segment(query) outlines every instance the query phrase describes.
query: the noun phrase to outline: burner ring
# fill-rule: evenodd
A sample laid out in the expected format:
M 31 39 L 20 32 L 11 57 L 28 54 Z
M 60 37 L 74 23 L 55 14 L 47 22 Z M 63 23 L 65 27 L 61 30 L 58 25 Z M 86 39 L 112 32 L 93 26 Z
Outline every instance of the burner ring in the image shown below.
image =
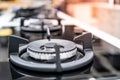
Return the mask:
M 35 59 L 46 60 L 54 60 L 56 56 L 56 53 L 54 47 L 55 44 L 59 45 L 60 49 L 60 56 L 61 60 L 63 60 L 71 57 L 75 55 L 77 50 L 77 47 L 75 43 L 71 41 L 58 39 L 53 39 L 50 41 L 49 42 L 46 38 L 46 40 L 40 40 L 32 42 L 29 44 L 28 45 L 27 52 L 29 55 L 31 57 Z

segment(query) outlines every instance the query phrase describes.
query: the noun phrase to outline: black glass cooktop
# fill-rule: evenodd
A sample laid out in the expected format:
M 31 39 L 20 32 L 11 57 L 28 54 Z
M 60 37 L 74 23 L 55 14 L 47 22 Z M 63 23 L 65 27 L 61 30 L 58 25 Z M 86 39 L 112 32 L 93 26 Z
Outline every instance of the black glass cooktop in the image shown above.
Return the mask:
M 115 80 L 120 79 L 120 50 L 113 46 L 101 40 L 97 40 L 99 41 L 93 43 L 94 53 L 94 58 L 93 65 L 92 63 L 88 65 L 83 68 L 75 70 L 71 72 L 59 73 L 45 73 L 37 72 L 33 72 L 26 70 L 21 69 L 9 63 L 8 58 L 8 53 L 6 48 L 0 47 L 0 80 Z M 92 65 L 91 69 L 90 66 L 92 64 Z

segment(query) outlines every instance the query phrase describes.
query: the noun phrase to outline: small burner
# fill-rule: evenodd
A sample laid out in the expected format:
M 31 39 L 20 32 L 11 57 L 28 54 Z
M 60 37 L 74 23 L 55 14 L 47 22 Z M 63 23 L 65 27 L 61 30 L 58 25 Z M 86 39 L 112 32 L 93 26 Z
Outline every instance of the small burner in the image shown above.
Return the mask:
M 60 48 L 60 58 L 62 59 L 66 59 L 71 57 L 75 55 L 77 51 L 77 47 L 75 43 L 71 41 L 58 39 L 53 39 L 49 41 L 47 39 L 45 40 L 40 40 L 32 42 L 28 44 L 27 51 L 29 55 L 30 56 L 35 59 L 48 60 L 55 59 L 56 53 L 54 47 L 55 44 L 59 46 Z
M 90 64 L 93 60 L 93 53 L 91 41 L 91 35 L 90 33 L 86 33 L 86 34 L 81 35 L 74 39 L 83 43 L 84 44 L 77 44 L 74 42 L 68 40 L 58 39 L 52 39 L 48 40 L 46 39 L 34 41 L 29 43 L 29 44 L 19 47 L 19 44 L 24 44 L 29 42 L 26 39 L 15 36 L 10 36 L 9 41 L 9 55 L 10 63 L 11 63 L 16 66 L 21 68 L 33 71 L 42 72 L 62 72 L 74 70 L 84 67 Z
M 61 19 L 54 18 L 46 19 L 41 19 L 35 18 L 37 21 L 38 19 L 38 21 L 30 23 L 29 25 L 25 26 L 24 24 L 26 20 L 27 19 L 22 18 L 21 21 L 20 25 L 21 23 L 21 28 L 20 33 L 21 37 L 29 39 L 27 37 L 27 35 L 30 39 L 32 36 L 30 35 L 40 35 L 41 38 L 44 39 L 47 32 L 47 29 L 48 27 L 51 33 L 52 34 L 56 36 L 61 35 L 62 34 L 62 30 Z M 33 17 L 32 19 L 34 19 Z

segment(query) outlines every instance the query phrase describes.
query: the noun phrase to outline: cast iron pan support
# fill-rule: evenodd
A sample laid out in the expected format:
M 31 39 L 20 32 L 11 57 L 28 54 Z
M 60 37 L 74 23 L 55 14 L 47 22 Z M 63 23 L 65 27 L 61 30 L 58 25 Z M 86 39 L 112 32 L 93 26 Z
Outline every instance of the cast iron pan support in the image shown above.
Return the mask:
M 60 55 L 60 49 L 59 45 L 55 44 L 54 47 L 56 54 L 56 70 L 57 72 L 61 72 L 62 71 L 61 68 L 62 70 L 61 66 Z M 47 38 L 50 42 L 51 36 L 51 35 L 49 27 L 47 27 Z
M 42 20 L 41 27 L 43 33 L 42 34 L 42 39 L 44 39 L 44 34 L 45 36 L 44 31 L 44 22 Z
M 55 44 L 54 46 L 56 54 L 56 68 L 57 72 L 61 72 L 62 71 L 60 58 L 60 49 L 59 45 Z
M 50 29 L 51 28 L 47 27 L 47 38 L 50 42 L 51 36 Z
M 92 34 L 90 33 L 85 33 L 87 32 L 83 33 L 83 34 L 78 36 L 74 38 L 74 41 L 82 41 L 83 47 L 84 52 L 85 51 L 89 50 L 93 51 L 92 44 Z
M 26 39 L 16 36 L 13 35 L 9 37 L 9 48 L 8 46 L 9 50 L 9 56 L 10 58 L 10 53 L 14 53 L 13 54 L 15 53 L 18 54 L 19 50 L 19 44 L 27 44 L 29 41 Z
M 65 33 L 64 31 L 62 38 L 64 39 L 73 41 L 74 35 L 74 25 L 64 25 L 65 29 Z
M 24 26 L 25 18 L 21 18 L 20 23 L 20 36 L 24 38 L 26 38 L 26 37 L 21 28 L 22 27 Z

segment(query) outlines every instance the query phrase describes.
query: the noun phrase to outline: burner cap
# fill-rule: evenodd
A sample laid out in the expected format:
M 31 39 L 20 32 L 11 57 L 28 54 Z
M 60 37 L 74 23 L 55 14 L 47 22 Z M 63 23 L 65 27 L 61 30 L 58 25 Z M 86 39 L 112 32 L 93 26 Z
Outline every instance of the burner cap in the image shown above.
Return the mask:
M 29 56 L 35 59 L 46 60 L 51 60 L 55 59 L 56 53 L 54 47 L 55 44 L 59 45 L 60 49 L 60 58 L 62 59 L 66 59 L 71 57 L 75 55 L 77 50 L 77 47 L 75 43 L 71 41 L 58 39 L 51 39 L 49 42 L 46 38 L 45 40 L 40 40 L 32 42 L 28 44 L 27 53 L 28 51 Z
M 54 45 L 57 43 L 50 42 L 52 43 L 47 43 L 43 46 L 40 48 L 44 47 L 49 48 L 54 48 Z M 64 48 L 64 46 L 57 44 L 61 49 L 61 47 Z

